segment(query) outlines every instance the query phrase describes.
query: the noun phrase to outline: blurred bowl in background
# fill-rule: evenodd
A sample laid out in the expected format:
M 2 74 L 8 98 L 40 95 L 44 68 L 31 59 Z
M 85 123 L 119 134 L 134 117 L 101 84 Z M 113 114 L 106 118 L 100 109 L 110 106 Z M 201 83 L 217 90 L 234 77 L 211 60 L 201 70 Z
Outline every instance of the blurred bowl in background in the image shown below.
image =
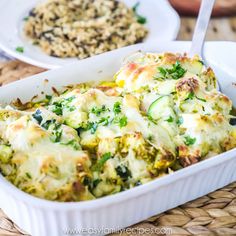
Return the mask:
M 198 14 L 200 6 L 201 0 L 190 0 L 192 1 L 186 0 L 169 0 L 172 6 L 176 9 L 179 14 L 187 16 L 195 16 Z M 229 16 L 236 15 L 236 0 L 216 0 L 216 1 L 212 15 L 216 17 L 223 16 Z

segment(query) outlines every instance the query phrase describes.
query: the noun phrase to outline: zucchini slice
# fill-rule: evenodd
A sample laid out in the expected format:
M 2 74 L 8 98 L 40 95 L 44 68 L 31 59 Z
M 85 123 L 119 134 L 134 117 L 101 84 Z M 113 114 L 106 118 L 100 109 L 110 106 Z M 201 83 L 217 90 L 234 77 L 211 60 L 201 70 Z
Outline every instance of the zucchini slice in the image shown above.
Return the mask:
M 152 118 L 154 120 L 158 120 L 162 118 L 166 118 L 172 116 L 170 117 L 175 117 L 175 115 L 172 106 L 173 106 L 172 101 L 169 95 L 164 95 L 155 100 L 150 106 L 148 110 L 148 116 Z

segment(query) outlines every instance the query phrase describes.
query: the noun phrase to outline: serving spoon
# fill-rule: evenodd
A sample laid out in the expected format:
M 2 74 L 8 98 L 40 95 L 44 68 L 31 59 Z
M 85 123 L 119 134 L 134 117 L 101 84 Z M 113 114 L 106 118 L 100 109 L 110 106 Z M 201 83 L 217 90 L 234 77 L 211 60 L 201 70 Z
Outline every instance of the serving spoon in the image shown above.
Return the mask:
M 203 49 L 204 45 L 205 39 L 206 34 L 209 23 L 215 0 L 202 0 L 199 13 L 192 40 L 191 49 L 190 47 L 189 56 L 191 57 L 197 54 L 198 55 L 204 59 Z
M 195 55 L 199 55 L 203 60 L 205 65 L 207 65 L 206 61 L 204 57 L 204 52 L 203 52 L 206 34 L 211 16 L 215 0 L 202 0 L 198 16 L 197 21 L 194 32 L 193 36 L 192 41 L 191 47 L 189 52 L 189 56 L 192 57 Z M 218 81 L 217 82 L 217 90 L 221 91 L 220 85 Z

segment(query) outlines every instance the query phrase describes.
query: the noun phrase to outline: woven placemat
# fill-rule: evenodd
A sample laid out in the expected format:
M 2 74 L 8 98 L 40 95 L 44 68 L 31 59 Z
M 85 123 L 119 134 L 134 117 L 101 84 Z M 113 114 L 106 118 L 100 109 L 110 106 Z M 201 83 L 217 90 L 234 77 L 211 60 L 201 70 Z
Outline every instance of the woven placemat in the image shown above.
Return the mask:
M 45 69 L 39 68 L 17 60 L 12 60 L 14 61 L 2 62 L 0 64 L 0 84 L 1 86 L 17 80 L 22 79 L 29 76 L 45 71 Z
M 112 235 L 114 236 L 119 235 L 125 236 L 127 235 L 132 236 L 140 235 L 141 232 L 146 232 L 145 235 L 192 235 L 207 235 L 211 236 L 218 235 L 216 236 L 223 235 L 236 236 L 236 182 L 219 190 L 193 201 L 187 203 L 183 205 L 153 217 L 133 226 L 129 227 L 129 230 L 120 232 Z M 38 68 L 19 61 L 8 62 L 0 63 L 0 84 L 3 85 L 28 76 L 42 72 L 45 69 Z M 0 236 L 7 235 L 5 236 L 29 235 L 24 231 L 22 230 L 0 210 Z

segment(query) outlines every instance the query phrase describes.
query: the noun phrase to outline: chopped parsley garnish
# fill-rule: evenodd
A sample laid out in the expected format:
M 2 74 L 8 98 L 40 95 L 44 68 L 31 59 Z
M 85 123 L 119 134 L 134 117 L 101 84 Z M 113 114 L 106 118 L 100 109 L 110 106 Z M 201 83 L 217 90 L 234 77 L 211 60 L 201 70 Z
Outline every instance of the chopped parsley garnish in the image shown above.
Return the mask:
M 107 109 L 105 105 L 102 105 L 102 107 L 94 107 L 91 109 L 91 113 L 96 114 L 94 115 L 98 116 L 102 113 L 110 110 L 108 108 Z
M 56 143 L 60 142 L 62 134 L 62 129 L 61 131 L 57 130 L 54 132 L 54 134 L 51 140 L 55 143 Z
M 175 119 L 171 116 L 169 116 L 168 119 L 164 120 L 170 123 L 172 123 L 174 120 Z
M 178 60 L 177 62 L 176 60 L 176 63 L 171 66 L 173 67 L 169 69 L 167 68 L 159 67 L 157 68 L 159 73 L 162 75 L 160 76 L 154 75 L 154 78 L 158 80 L 162 79 L 163 80 L 168 78 L 176 80 L 182 77 L 183 77 L 186 72 L 186 71 L 181 65 Z
M 89 122 L 86 128 L 86 130 L 90 130 L 91 132 L 91 134 L 95 134 L 96 131 L 98 127 L 98 123 L 94 122 Z
M 203 102 L 206 102 L 206 99 L 202 98 L 200 98 L 196 96 L 197 99 Z
M 109 117 L 102 117 L 99 121 L 98 123 L 104 126 L 107 126 L 109 123 L 109 118 L 111 117 L 107 116 Z
M 26 176 L 30 179 L 32 179 L 32 175 L 31 177 L 30 173 L 26 172 Z
M 58 102 L 55 102 L 53 103 L 54 107 L 52 111 L 57 115 L 60 116 L 63 114 L 63 110 L 62 103 Z
M 20 53 L 24 53 L 24 48 L 20 46 L 19 46 L 15 48 L 16 51 Z
M 32 116 L 38 123 L 38 124 L 42 124 L 41 123 L 43 119 L 41 114 L 42 114 L 40 110 L 39 109 L 37 110 L 36 111 Z
M 83 128 L 82 126 L 82 130 L 90 130 L 92 135 L 93 134 L 96 132 L 99 125 L 107 126 L 110 123 L 109 118 L 111 117 L 107 116 L 109 117 L 103 117 L 97 122 L 88 122 L 86 126 Z
M 176 123 L 178 124 L 176 125 L 179 125 L 183 124 L 183 118 L 181 117 L 179 117 Z
M 72 96 L 68 98 L 65 98 L 63 102 L 64 105 L 68 105 L 68 103 L 72 102 L 75 97 L 76 96 Z
M 134 12 L 137 19 L 137 22 L 141 24 L 145 24 L 147 21 L 146 17 L 142 16 L 141 15 L 137 13 L 138 8 L 140 4 L 140 2 L 138 2 L 133 6 L 132 10 L 133 8 L 133 12 Z
M 204 62 L 202 60 L 198 60 L 198 62 L 200 62 L 203 66 L 204 64 Z
M 153 141 L 154 137 L 152 134 L 149 134 L 147 138 L 150 142 Z
M 102 156 L 95 165 L 92 169 L 98 171 L 100 171 L 108 159 L 109 160 L 112 156 L 110 152 L 103 154 Z
M 121 112 L 121 103 L 117 101 L 117 103 L 116 101 L 113 107 L 113 111 L 116 115 L 117 114 Z
M 123 117 L 117 117 L 114 119 L 114 123 L 118 123 L 120 128 L 125 127 L 127 124 L 127 117 L 125 116 L 121 116 Z
M 206 99 L 202 98 L 200 98 L 194 94 L 195 93 L 191 91 L 185 99 L 185 101 L 188 100 L 193 100 L 194 96 L 195 97 L 199 100 L 203 102 L 206 102 Z
M 185 138 L 185 139 L 184 143 L 188 146 L 189 146 L 193 145 L 196 141 L 196 138 L 193 138 L 189 136 L 187 136 L 183 138 Z
M 57 121 L 54 119 L 50 120 L 48 120 L 44 122 L 41 126 L 45 129 L 48 130 L 48 129 L 50 125 L 55 123 Z
M 91 191 L 95 188 L 96 188 L 98 184 L 102 181 L 101 179 L 97 179 L 93 180 L 89 177 L 87 176 L 85 176 L 83 182 L 83 183 L 86 187 L 87 185 L 90 191 Z
M 71 140 L 66 143 L 61 143 L 62 145 L 71 146 L 76 150 L 80 150 L 80 146 L 77 140 L 73 139 L 74 140 Z
M 46 95 L 45 98 L 49 101 L 51 101 L 52 97 L 51 95 Z
M 73 97 L 66 98 L 60 101 L 53 102 L 53 107 L 52 111 L 57 115 L 61 116 L 63 113 L 63 109 L 66 108 L 70 111 L 74 111 L 76 109 L 75 106 L 69 106 L 69 103 L 71 103 L 75 97 L 76 96 L 71 96 Z
M 29 17 L 30 16 L 27 16 L 23 18 L 24 21 L 28 21 Z
M 193 100 L 194 96 L 195 96 L 194 92 L 191 91 L 185 99 L 185 101 L 188 100 Z
M 103 180 L 99 179 L 95 179 L 92 184 L 93 184 L 93 188 L 96 188 L 98 184 Z
M 123 165 L 119 165 L 121 166 L 116 167 L 116 171 L 119 176 L 120 176 L 122 180 L 126 181 L 130 176 L 131 178 L 131 173 L 129 169 L 125 166 Z

